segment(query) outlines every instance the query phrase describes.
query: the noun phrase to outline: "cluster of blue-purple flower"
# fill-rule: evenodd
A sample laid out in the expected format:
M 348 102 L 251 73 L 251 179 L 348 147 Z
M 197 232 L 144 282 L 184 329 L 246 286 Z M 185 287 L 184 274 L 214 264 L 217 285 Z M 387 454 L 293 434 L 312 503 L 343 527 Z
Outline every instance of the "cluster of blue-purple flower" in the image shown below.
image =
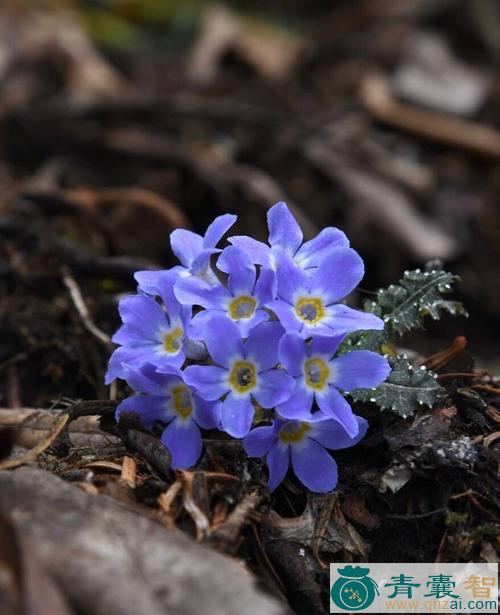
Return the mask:
M 361 350 L 335 355 L 346 334 L 360 330 L 383 329 L 383 321 L 371 313 L 357 311 L 339 302 L 358 285 L 364 273 L 363 261 L 340 230 L 329 227 L 304 244 L 301 229 L 285 203 L 278 203 L 268 211 L 269 245 L 246 236 L 229 237 L 230 246 L 220 250 L 216 245 L 236 221 L 236 216 L 228 214 L 217 217 L 202 237 L 188 230 L 176 229 L 171 236 L 171 248 L 182 264 L 165 271 L 137 272 L 138 292 L 121 300 L 119 309 L 123 324 L 112 338 L 119 346 L 111 356 L 106 383 L 122 377 L 137 394 L 122 401 L 117 408 L 117 419 L 125 410 L 137 413 L 146 428 L 159 421 L 166 425 L 161 440 L 170 451 L 174 468 L 192 467 L 200 457 L 202 446 L 201 429 L 219 429 L 242 441 L 248 456 L 265 457 L 269 471 L 269 489 L 274 490 L 283 480 L 291 463 L 297 478 L 312 492 L 328 492 L 337 484 L 337 465 L 326 449 L 336 450 L 352 446 L 365 435 L 367 422 L 354 414 L 343 394 L 355 389 L 376 387 L 389 375 L 390 367 L 386 358 L 374 352 Z M 263 408 L 264 424 L 253 428 L 256 411 Z M 216 254 L 218 274 L 211 267 Z

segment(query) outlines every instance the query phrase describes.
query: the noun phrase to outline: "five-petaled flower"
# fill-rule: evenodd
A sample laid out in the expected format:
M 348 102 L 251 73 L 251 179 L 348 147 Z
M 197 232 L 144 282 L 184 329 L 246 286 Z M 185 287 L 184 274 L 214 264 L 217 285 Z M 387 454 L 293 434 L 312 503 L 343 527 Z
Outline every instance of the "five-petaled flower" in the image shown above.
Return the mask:
M 179 301 L 186 305 L 200 305 L 206 309 L 193 316 L 191 327 L 191 334 L 198 339 L 202 339 L 208 326 L 207 322 L 215 315 L 223 315 L 237 324 L 243 336 L 247 336 L 251 328 L 264 321 L 269 319 L 269 313 L 262 309 L 269 304 L 274 297 L 275 276 L 271 270 L 262 270 L 257 280 L 256 269 L 249 256 L 242 249 L 235 247 L 227 247 L 219 258 L 217 265 L 222 262 L 224 266 L 224 270 L 228 272 L 228 288 L 221 285 L 211 285 L 195 277 L 179 279 L 175 285 L 174 292 Z
M 336 486 L 338 477 L 337 464 L 325 449 L 337 450 L 351 447 L 362 439 L 367 429 L 367 422 L 360 417 L 354 417 L 358 425 L 356 437 L 350 437 L 336 421 L 330 420 L 323 415 L 316 414 L 307 421 L 285 421 L 278 418 L 269 426 L 255 427 L 244 440 L 244 449 L 250 457 L 265 457 L 269 472 L 268 488 L 272 491 L 284 480 L 291 460 L 295 475 L 310 491 L 322 493 L 330 491 Z
M 238 216 L 231 214 L 224 214 L 215 218 L 213 222 L 208 226 L 204 236 L 185 229 L 175 229 L 170 236 L 170 244 L 173 252 L 181 262 L 180 266 L 173 267 L 170 271 L 181 277 L 187 277 L 194 276 L 205 281 L 209 284 L 218 284 L 219 280 L 210 267 L 210 259 L 212 255 L 222 251 L 216 246 L 223 236 L 236 222 Z M 136 271 L 135 277 L 141 290 L 153 295 L 158 293 L 158 277 L 162 275 L 162 271 Z
M 283 327 L 277 322 L 265 322 L 258 325 L 251 330 L 247 339 L 243 341 L 239 326 L 223 317 L 215 316 L 207 325 L 207 330 L 204 341 L 215 365 L 191 365 L 184 370 L 184 380 L 197 391 L 200 396 L 209 401 L 223 398 L 221 408 L 221 428 L 234 437 L 244 437 L 250 430 L 255 411 L 253 403 L 254 401 L 264 408 L 272 408 L 289 397 L 294 385 L 293 379 L 283 370 L 275 368 L 278 363 L 278 343 L 283 333 Z
M 286 251 L 298 266 L 304 269 L 310 269 L 318 266 L 326 255 L 333 249 L 341 247 L 349 247 L 349 241 L 343 232 L 336 228 L 332 227 L 325 228 L 313 239 L 304 243 L 302 230 L 284 202 L 279 202 L 268 210 L 269 245 L 247 236 L 233 236 L 228 238 L 229 243 L 239 246 L 248 252 L 255 264 L 274 269 L 276 268 L 275 249 L 280 248 Z
M 164 367 L 161 371 L 153 365 L 145 364 L 140 369 L 127 365 L 123 366 L 124 377 L 137 394 L 123 400 L 116 409 L 116 418 L 118 422 L 123 412 L 135 412 L 145 427 L 152 428 L 156 421 L 168 424 L 162 433 L 161 440 L 171 453 L 173 469 L 192 467 L 199 459 L 202 448 L 202 441 L 199 426 L 205 429 L 218 428 L 220 419 L 220 403 L 203 400 L 185 384 L 182 372 L 174 367 Z
M 118 378 L 123 378 L 122 364 L 126 364 L 138 367 L 145 363 L 151 363 L 159 367 L 173 365 L 180 368 L 185 361 L 184 344 L 186 332 L 190 321 L 191 307 L 179 304 L 172 291 L 177 276 L 171 272 L 162 272 L 157 278 L 157 292 L 163 303 L 163 307 L 151 296 L 144 294 L 133 295 L 120 300 L 119 311 L 123 324 L 113 336 L 113 341 L 121 346 L 112 353 L 105 379 L 107 384 Z
M 286 400 L 277 406 L 277 411 L 283 418 L 299 420 L 309 420 L 314 399 L 324 415 L 340 423 L 350 437 L 357 436 L 358 423 L 349 404 L 339 391 L 347 392 L 359 388 L 373 388 L 382 383 L 387 377 L 390 371 L 390 366 L 386 358 L 374 352 L 366 350 L 354 351 L 335 357 L 337 350 L 344 337 L 313 337 L 311 341 L 305 341 L 297 332 L 289 332 L 281 338 L 279 351 L 280 361 L 295 381 L 295 387 L 291 396 Z
M 352 248 L 340 248 L 330 251 L 321 262 L 317 268 L 307 273 L 297 266 L 284 250 L 277 248 L 275 254 L 277 265 L 277 299 L 269 304 L 287 331 L 297 331 L 305 338 L 315 335 L 326 336 L 337 336 L 359 330 L 383 329 L 384 325 L 383 321 L 373 314 L 352 309 L 338 302 L 352 291 L 363 277 L 364 271 L 363 261 Z

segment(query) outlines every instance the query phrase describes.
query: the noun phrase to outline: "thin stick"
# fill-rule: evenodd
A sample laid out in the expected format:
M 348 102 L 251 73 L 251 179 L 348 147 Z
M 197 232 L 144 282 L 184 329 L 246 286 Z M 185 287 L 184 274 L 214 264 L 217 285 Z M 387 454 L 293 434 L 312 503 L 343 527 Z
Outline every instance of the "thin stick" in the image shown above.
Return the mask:
M 63 275 L 63 281 L 68 290 L 73 303 L 79 314 L 85 328 L 108 348 L 111 348 L 113 344 L 110 338 L 107 334 L 94 324 L 91 318 L 87 307 L 81 293 L 79 286 L 66 268 Z
M 1 463 L 0 464 L 0 471 L 14 468 L 28 463 L 35 460 L 36 458 L 53 444 L 69 420 L 69 414 L 64 414 L 55 424 L 48 436 L 32 449 L 26 452 L 26 453 L 15 459 L 7 460 Z

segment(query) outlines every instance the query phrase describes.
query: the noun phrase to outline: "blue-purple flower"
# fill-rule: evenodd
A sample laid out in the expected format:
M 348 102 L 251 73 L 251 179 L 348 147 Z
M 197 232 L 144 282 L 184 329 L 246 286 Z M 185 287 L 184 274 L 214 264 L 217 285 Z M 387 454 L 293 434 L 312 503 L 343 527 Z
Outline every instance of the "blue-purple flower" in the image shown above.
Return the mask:
M 122 366 L 124 377 L 137 394 L 127 398 L 118 405 L 116 412 L 117 422 L 123 412 L 133 412 L 137 414 L 142 424 L 149 429 L 158 421 L 167 424 L 160 439 L 171 453 L 173 469 L 192 467 L 199 459 L 202 448 L 202 440 L 199 428 L 210 429 L 218 427 L 220 419 L 220 402 L 209 402 L 201 398 L 184 383 L 182 372 L 174 367 L 165 367 L 161 373 L 154 365 L 146 364 L 139 369 L 126 365 Z
M 211 285 L 200 279 L 194 277 L 179 279 L 175 285 L 174 291 L 178 300 L 185 305 L 198 305 L 206 308 L 193 317 L 191 328 L 191 335 L 197 339 L 204 339 L 204 333 L 208 326 L 207 322 L 215 315 L 224 316 L 238 325 L 243 336 L 246 337 L 251 329 L 264 320 L 269 320 L 269 314 L 264 308 L 274 299 L 275 285 L 275 274 L 269 270 L 262 270 L 257 280 L 256 268 L 247 253 L 239 248 L 231 246 L 225 249 L 219 258 L 217 265 L 222 263 L 224 270 L 228 272 L 227 288 L 220 283 Z
M 279 247 L 275 251 L 277 267 L 277 299 L 268 305 L 274 311 L 287 331 L 298 331 L 305 339 L 313 335 L 336 336 L 359 330 L 383 329 L 384 325 L 383 321 L 373 314 L 352 309 L 338 302 L 355 288 L 364 275 L 363 261 L 357 252 L 350 248 L 340 248 L 330 251 L 323 259 L 317 268 L 306 272 L 296 265 L 290 256 Z
M 284 202 L 280 202 L 269 209 L 267 217 L 269 232 L 269 245 L 247 236 L 235 236 L 227 238 L 229 242 L 244 249 L 251 256 L 253 263 L 274 269 L 276 268 L 275 255 L 275 248 L 278 247 L 286 251 L 296 264 L 303 269 L 310 269 L 318 266 L 326 255 L 333 249 L 341 247 L 349 247 L 349 241 L 343 232 L 336 228 L 332 227 L 325 228 L 313 239 L 304 243 L 302 230 L 287 206 Z
M 113 341 L 121 346 L 112 353 L 105 379 L 107 384 L 118 378 L 124 378 L 122 366 L 124 363 L 136 367 L 146 363 L 151 363 L 159 367 L 170 365 L 181 367 L 185 360 L 184 343 L 191 314 L 191 307 L 180 305 L 173 293 L 173 286 L 177 276 L 171 272 L 160 272 L 157 278 L 157 291 L 164 305 L 159 304 L 153 297 L 143 294 L 128 296 L 119 302 L 119 311 L 123 324 L 112 337 Z
M 290 397 L 276 407 L 276 411 L 284 418 L 298 420 L 310 420 L 314 399 L 320 410 L 325 416 L 338 422 L 351 438 L 357 435 L 358 423 L 351 407 L 340 391 L 347 392 L 359 388 L 373 388 L 382 383 L 390 373 L 391 368 L 386 358 L 374 352 L 366 350 L 353 351 L 334 357 L 343 337 L 313 337 L 308 343 L 297 332 L 289 332 L 281 338 L 279 351 L 280 361 L 295 381 L 295 387 Z
M 219 284 L 218 279 L 210 267 L 210 259 L 212 255 L 221 252 L 216 246 L 225 233 L 233 226 L 237 219 L 237 215 L 229 214 L 224 214 L 215 218 L 213 222 L 207 227 L 204 237 L 186 229 L 175 229 L 170 236 L 170 243 L 172 250 L 182 265 L 171 268 L 170 271 L 181 277 L 194 276 L 203 280 L 209 284 Z M 160 271 L 138 271 L 134 276 L 143 292 L 154 295 L 158 293 L 158 277 L 164 272 Z
M 191 365 L 184 370 L 184 381 L 194 388 L 201 397 L 209 401 L 213 401 L 223 398 L 221 406 L 221 428 L 234 437 L 244 437 L 250 430 L 255 411 L 253 403 L 254 401 L 264 408 L 272 408 L 286 399 L 290 395 L 294 385 L 293 379 L 281 369 L 274 369 L 278 363 L 278 343 L 284 332 L 282 326 L 277 322 L 268 322 L 259 324 L 251 330 L 247 339 L 243 341 L 241 332 L 237 325 L 224 317 L 215 316 L 207 324 L 204 340 L 215 365 Z
M 244 440 L 244 447 L 247 454 L 253 457 L 265 457 L 269 472 L 268 488 L 272 491 L 284 480 L 291 461 L 295 475 L 310 491 L 321 493 L 328 492 L 335 488 L 338 478 L 337 464 L 325 449 L 337 450 L 351 447 L 363 438 L 367 429 L 367 422 L 360 417 L 354 417 L 358 425 L 356 437 L 350 437 L 336 421 L 330 420 L 323 416 L 316 415 L 308 421 L 285 421 L 277 418 L 271 426 L 255 427 Z

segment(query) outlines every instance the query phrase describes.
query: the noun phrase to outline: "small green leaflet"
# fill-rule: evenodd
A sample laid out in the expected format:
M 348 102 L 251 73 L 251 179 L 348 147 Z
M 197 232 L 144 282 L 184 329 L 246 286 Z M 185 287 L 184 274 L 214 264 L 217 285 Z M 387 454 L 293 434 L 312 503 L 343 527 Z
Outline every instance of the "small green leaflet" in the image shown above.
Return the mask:
M 450 273 L 443 270 L 440 262 L 434 261 L 428 263 L 424 271 L 419 269 L 412 271 L 406 271 L 399 283 L 378 291 L 376 300 L 365 303 L 365 310 L 376 314 L 383 318 L 386 324 L 386 330 L 389 335 L 393 333 L 402 334 L 416 328 L 420 328 L 424 317 L 428 315 L 437 321 L 445 311 L 455 315 L 467 315 L 462 303 L 443 299 L 443 295 L 451 292 L 453 284 L 459 279 Z
M 389 409 L 397 413 L 404 418 L 413 415 L 415 408 L 420 405 L 432 407 L 444 391 L 437 381 L 434 373 L 424 368 L 417 368 L 411 365 L 405 357 L 401 356 L 390 360 L 393 369 L 387 380 L 375 389 L 360 389 L 350 392 L 351 397 L 356 401 L 376 403 L 382 409 Z

